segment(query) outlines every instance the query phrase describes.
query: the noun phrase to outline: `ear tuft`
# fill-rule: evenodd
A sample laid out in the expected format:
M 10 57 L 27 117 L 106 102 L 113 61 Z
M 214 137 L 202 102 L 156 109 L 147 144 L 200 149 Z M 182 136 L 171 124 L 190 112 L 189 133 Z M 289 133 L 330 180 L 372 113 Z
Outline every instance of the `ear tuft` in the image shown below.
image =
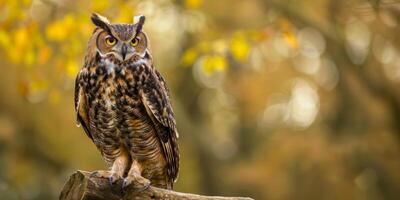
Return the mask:
M 137 25 L 136 32 L 139 33 L 141 31 L 145 21 L 145 16 L 143 15 L 138 15 L 140 16 L 135 16 L 134 19 L 134 23 L 138 24 Z
M 105 17 L 101 15 L 96 13 L 92 13 L 91 18 L 92 21 L 94 25 L 95 25 L 108 31 L 110 31 L 109 27 L 110 23 L 108 19 Z

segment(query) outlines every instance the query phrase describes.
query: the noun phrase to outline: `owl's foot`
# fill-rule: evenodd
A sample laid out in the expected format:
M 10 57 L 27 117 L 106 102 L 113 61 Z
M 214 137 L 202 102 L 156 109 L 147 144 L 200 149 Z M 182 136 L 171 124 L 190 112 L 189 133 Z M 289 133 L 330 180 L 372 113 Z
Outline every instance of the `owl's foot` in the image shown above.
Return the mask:
M 122 178 L 116 173 L 111 171 L 99 170 L 97 171 L 92 172 L 90 176 L 93 177 L 102 178 L 106 178 L 108 179 L 111 186 L 118 180 Z
M 123 189 L 128 188 L 126 187 L 131 186 L 133 187 L 135 191 L 139 192 L 147 189 L 150 185 L 150 181 L 147 179 L 139 175 L 128 175 L 124 180 L 122 186 Z

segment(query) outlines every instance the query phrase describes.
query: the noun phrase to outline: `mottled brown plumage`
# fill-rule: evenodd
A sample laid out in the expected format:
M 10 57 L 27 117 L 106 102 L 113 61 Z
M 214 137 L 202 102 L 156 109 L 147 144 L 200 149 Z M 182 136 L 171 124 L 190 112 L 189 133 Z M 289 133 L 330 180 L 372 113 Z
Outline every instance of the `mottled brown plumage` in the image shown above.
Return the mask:
M 158 71 L 153 67 L 152 58 L 148 49 L 147 35 L 142 30 L 144 20 L 143 16 L 139 18 L 139 22 L 135 24 L 112 24 L 104 17 L 97 14 L 92 14 L 92 21 L 97 26 L 89 42 L 84 65 L 76 78 L 75 91 L 75 104 L 78 122 L 100 151 L 105 160 L 111 167 L 111 171 L 99 171 L 93 175 L 110 178 L 111 183 L 123 177 L 125 186 L 132 184 L 136 188 L 145 188 L 150 184 L 159 187 L 171 189 L 177 177 L 179 168 L 179 153 L 177 141 L 178 135 L 177 129 L 166 83 Z

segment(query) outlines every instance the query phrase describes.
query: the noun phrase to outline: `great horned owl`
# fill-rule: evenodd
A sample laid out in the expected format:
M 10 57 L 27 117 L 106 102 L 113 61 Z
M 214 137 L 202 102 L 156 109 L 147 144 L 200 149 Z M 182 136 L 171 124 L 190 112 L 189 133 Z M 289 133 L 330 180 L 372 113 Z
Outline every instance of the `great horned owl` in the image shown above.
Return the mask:
M 82 125 L 83 129 L 99 150 L 105 160 L 111 167 L 109 171 L 97 171 L 92 175 L 109 178 L 111 184 L 123 178 L 123 187 L 131 185 L 139 189 L 147 188 L 150 184 L 157 187 L 172 189 L 174 181 L 176 180 L 179 168 L 179 151 L 177 141 L 178 135 L 168 89 L 163 78 L 153 65 L 152 57 L 148 48 L 148 39 L 142 28 L 145 20 L 145 16 L 138 16 L 138 23 L 128 24 L 119 24 L 111 23 L 104 17 L 95 13 L 90 17 L 96 27 L 89 41 L 83 67 L 77 75 L 75 86 L 75 104 L 78 125 Z

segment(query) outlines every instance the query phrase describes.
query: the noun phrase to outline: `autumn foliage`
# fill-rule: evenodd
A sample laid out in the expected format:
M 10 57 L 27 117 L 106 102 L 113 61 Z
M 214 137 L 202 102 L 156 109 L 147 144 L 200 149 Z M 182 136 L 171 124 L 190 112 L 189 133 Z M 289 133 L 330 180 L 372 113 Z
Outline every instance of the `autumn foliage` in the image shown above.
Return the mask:
M 6 199 L 55 199 L 68 175 L 78 169 L 89 171 L 106 168 L 98 152 L 82 130 L 76 127 L 73 103 L 74 78 L 82 64 L 87 42 L 94 28 L 90 21 L 91 12 L 98 12 L 106 16 L 113 22 L 131 22 L 134 15 L 146 14 L 145 30 L 148 34 L 156 66 L 166 79 L 171 91 L 180 138 L 182 167 L 175 189 L 179 191 L 212 195 L 249 196 L 258 199 L 399 199 L 400 183 L 400 66 L 399 44 L 400 4 L 394 1 L 332 0 L 313 1 L 241 0 L 145 0 L 90 1 L 84 0 L 2 0 L 0 6 L 0 196 Z

